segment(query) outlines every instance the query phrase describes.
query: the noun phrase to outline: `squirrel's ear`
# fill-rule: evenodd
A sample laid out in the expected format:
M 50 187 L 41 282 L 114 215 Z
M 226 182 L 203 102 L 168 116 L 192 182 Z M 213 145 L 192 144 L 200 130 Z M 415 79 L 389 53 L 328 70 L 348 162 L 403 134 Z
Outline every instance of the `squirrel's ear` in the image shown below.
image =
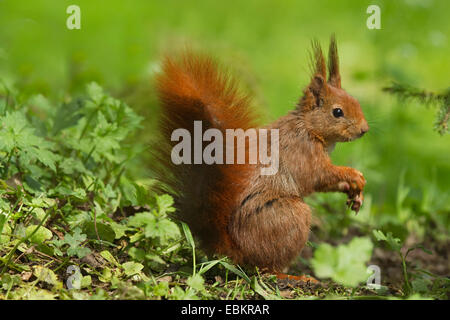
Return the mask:
M 301 105 L 303 110 L 311 110 L 322 105 L 325 97 L 327 93 L 326 72 L 326 63 L 319 42 L 316 40 L 312 40 L 312 50 L 310 53 L 310 67 L 313 75 L 310 83 L 304 91 L 305 95 L 302 99 Z
M 339 71 L 339 60 L 338 56 L 336 39 L 334 34 L 331 36 L 328 57 L 328 72 L 329 74 L 328 83 L 337 88 L 341 88 L 341 79 Z
M 311 81 L 311 82 L 308 87 L 308 93 L 311 94 L 314 99 L 314 106 L 317 107 L 321 107 L 323 103 L 324 97 L 326 96 L 327 90 L 327 86 L 325 78 L 322 75 L 316 74 Z

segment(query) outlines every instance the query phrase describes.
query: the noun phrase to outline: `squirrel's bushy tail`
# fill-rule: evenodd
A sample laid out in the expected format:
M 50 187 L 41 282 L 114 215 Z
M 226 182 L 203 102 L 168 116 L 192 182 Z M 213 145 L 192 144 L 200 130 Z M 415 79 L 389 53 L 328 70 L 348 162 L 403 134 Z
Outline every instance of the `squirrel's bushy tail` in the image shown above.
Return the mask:
M 202 133 L 209 128 L 219 129 L 225 138 L 225 130 L 241 128 L 245 130 L 256 125 L 256 118 L 251 110 L 249 97 L 241 93 L 236 82 L 227 72 L 220 70 L 216 62 L 206 55 L 186 51 L 173 57 L 166 56 L 163 62 L 161 71 L 156 78 L 157 89 L 161 106 L 160 130 L 161 138 L 152 146 L 153 160 L 152 167 L 155 171 L 158 180 L 162 182 L 163 191 L 171 193 L 175 197 L 176 218 L 187 223 L 208 253 L 234 254 L 230 251 L 233 246 L 227 231 L 228 222 L 234 209 L 249 167 L 241 164 L 193 164 L 194 156 L 193 142 L 194 138 L 194 121 L 202 120 Z M 171 140 L 172 131 L 180 128 L 188 130 L 191 136 L 191 164 L 174 164 L 171 159 L 172 147 L 180 142 Z

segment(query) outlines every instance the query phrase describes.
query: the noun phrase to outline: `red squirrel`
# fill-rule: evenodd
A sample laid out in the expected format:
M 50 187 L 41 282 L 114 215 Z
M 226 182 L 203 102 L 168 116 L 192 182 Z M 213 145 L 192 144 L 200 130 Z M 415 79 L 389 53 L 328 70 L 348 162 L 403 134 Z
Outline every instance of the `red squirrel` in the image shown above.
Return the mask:
M 352 168 L 332 164 L 329 155 L 336 143 L 351 141 L 363 135 L 370 129 L 358 101 L 341 88 L 341 81 L 336 40 L 332 35 L 329 48 L 327 77 L 327 66 L 319 42 L 313 42 L 312 61 L 313 75 L 295 109 L 263 128 L 279 130 L 279 169 L 274 175 L 262 175 L 259 164 L 174 164 L 171 160 L 171 150 L 177 142 L 171 141 L 171 133 L 178 128 L 183 128 L 193 133 L 195 121 L 202 121 L 204 129 L 215 128 L 223 132 L 227 129 L 248 129 L 257 127 L 257 117 L 251 106 L 251 98 L 240 90 L 239 84 L 210 57 L 188 51 L 179 56 L 166 56 L 156 80 L 158 94 L 162 110 L 160 122 L 160 138 L 153 148 L 154 162 L 152 166 L 162 184 L 162 190 L 174 196 L 176 210 L 175 217 L 188 225 L 206 253 L 227 256 L 236 263 L 280 274 L 300 252 L 308 239 L 311 217 L 311 211 L 303 198 L 315 192 L 345 192 L 348 196 L 347 204 L 357 213 L 362 203 L 365 180 L 361 172 Z

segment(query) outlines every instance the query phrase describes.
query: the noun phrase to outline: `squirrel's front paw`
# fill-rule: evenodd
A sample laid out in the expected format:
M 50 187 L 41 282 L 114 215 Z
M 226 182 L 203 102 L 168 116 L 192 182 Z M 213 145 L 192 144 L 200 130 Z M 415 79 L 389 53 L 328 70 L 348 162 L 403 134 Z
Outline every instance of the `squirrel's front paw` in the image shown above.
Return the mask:
M 356 212 L 354 213 L 358 213 L 363 202 L 363 194 L 361 191 L 361 193 L 351 198 L 349 197 L 346 203 L 348 204 L 346 205 L 352 208 L 350 209 Z
M 347 179 L 343 182 L 342 187 L 344 187 L 344 192 L 346 192 L 348 196 L 347 205 L 351 207 L 352 210 L 358 213 L 363 201 L 363 194 L 362 192 L 366 183 L 366 180 L 361 172 L 353 168 L 349 168 Z
M 366 181 L 362 173 L 359 171 L 355 169 L 351 168 L 349 168 L 348 176 L 346 180 L 348 180 L 345 182 L 349 183 L 350 189 L 348 190 L 354 194 L 358 194 L 363 190 L 366 183 Z

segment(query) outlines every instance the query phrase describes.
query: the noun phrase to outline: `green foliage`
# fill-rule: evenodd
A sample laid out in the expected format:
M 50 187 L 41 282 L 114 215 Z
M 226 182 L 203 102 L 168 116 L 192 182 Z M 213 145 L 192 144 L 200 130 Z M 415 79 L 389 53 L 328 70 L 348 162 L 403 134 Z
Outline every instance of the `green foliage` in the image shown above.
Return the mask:
M 131 261 L 129 261 L 124 263 L 123 262 L 122 266 L 124 270 L 125 275 L 128 276 L 132 276 L 139 273 L 144 267 L 142 264 Z
M 390 231 L 386 236 L 382 231 L 378 230 L 373 230 L 373 233 L 377 241 L 386 241 L 389 246 L 390 250 L 397 252 L 400 252 L 400 248 L 401 249 L 403 244 L 402 244 L 400 239 L 393 237 L 392 233 Z
M 203 277 L 198 274 L 197 274 L 188 278 L 186 283 L 189 286 L 193 289 L 198 292 L 201 292 L 205 290 Z
M 86 235 L 81 233 L 81 228 L 76 228 L 73 233 L 73 235 L 66 233 L 63 240 L 53 240 L 52 243 L 59 249 L 54 252 L 60 256 L 64 254 L 59 250 L 65 245 L 69 245 L 66 252 L 68 256 L 78 256 L 78 258 L 82 258 L 92 251 L 88 248 L 81 246 L 83 242 L 87 239 Z
M 426 296 L 438 297 L 441 298 L 448 294 L 448 288 L 445 287 L 450 283 L 446 278 L 437 276 L 425 270 L 418 268 L 412 271 L 407 268 L 407 257 L 414 250 L 419 249 L 430 255 L 433 253 L 420 244 L 409 248 L 403 252 L 402 249 L 404 245 L 400 239 L 393 236 L 390 232 L 386 235 L 380 230 L 373 230 L 373 234 L 377 241 L 386 242 L 390 250 L 396 253 L 400 257 L 404 280 L 403 286 L 404 294 L 407 295 L 422 294 Z
M 40 227 L 36 225 L 29 225 L 25 230 L 26 236 L 28 236 L 30 241 L 33 243 L 41 244 L 41 243 L 52 238 L 52 234 L 50 230 L 44 227 Z
M 138 231 L 133 239 L 137 241 L 142 236 L 146 238 L 158 240 L 162 244 L 167 244 L 170 239 L 174 239 L 180 236 L 179 230 L 176 224 L 171 221 L 167 220 L 165 216 L 157 216 L 149 212 L 142 212 L 144 213 L 139 213 L 129 219 L 128 226 L 131 227 L 135 227 Z
M 38 281 L 41 281 L 53 286 L 60 288 L 62 287 L 62 283 L 59 281 L 57 276 L 51 269 L 41 266 L 34 266 L 33 269 L 33 273 L 36 277 Z
M 360 283 L 367 280 L 368 274 L 366 270 L 366 264 L 369 260 L 371 256 L 373 247 L 372 243 L 369 238 L 354 238 L 347 244 L 342 244 L 336 247 L 332 247 L 331 245 L 324 243 L 317 248 L 311 261 L 312 266 L 316 275 L 321 278 L 330 278 L 339 283 L 348 286 L 355 287 Z
M 450 88 L 443 93 L 436 93 L 413 87 L 411 86 L 395 82 L 390 86 L 383 88 L 383 90 L 396 96 L 404 103 L 412 100 L 416 100 L 425 105 L 436 105 L 439 107 L 436 118 L 435 124 L 435 128 L 441 136 L 449 132 L 449 128 L 448 124 L 450 119 Z
M 18 262 L 16 257 L 32 253 L 34 249 L 57 262 L 59 257 L 67 259 L 57 268 L 64 272 L 64 267 L 69 260 L 87 258 L 106 246 L 115 248 L 114 241 L 128 237 L 132 246 L 124 248 L 135 261 L 120 262 L 107 250 L 102 250 L 100 256 L 109 263 L 96 277 L 118 289 L 126 278 L 149 280 L 142 272 L 145 266 L 141 262 L 148 262 L 165 265 L 163 250 L 175 239 L 181 237 L 177 224 L 167 219 L 167 214 L 173 211 L 173 200 L 169 195 L 153 196 L 149 194 L 146 185 L 130 181 L 128 169 L 136 154 L 135 147 L 126 141 L 139 128 L 142 118 L 124 103 L 106 94 L 99 85 L 92 83 L 87 86 L 86 95 L 57 105 L 47 100 L 42 95 L 34 96 L 18 104 L 16 95 L 0 100 L 3 107 L 0 116 L 0 179 L 1 230 L 0 263 L 2 276 L 10 268 L 31 272 L 27 262 Z M 54 298 L 54 292 L 64 288 L 53 269 L 35 266 L 32 271 L 36 281 L 54 285 L 51 293 L 40 290 L 20 297 Z M 113 219 L 114 216 L 134 206 L 147 209 L 128 218 Z M 81 288 L 90 287 L 94 270 L 88 269 L 93 274 L 80 277 Z M 11 296 L 17 298 L 27 283 L 12 284 L 18 286 Z
M 193 299 L 366 298 L 367 291 L 356 283 L 359 278 L 363 284 L 368 275 L 363 273 L 370 246 L 366 236 L 371 234 L 377 246 L 371 258 L 391 265 L 380 265 L 388 297 L 417 299 L 428 298 L 448 299 L 449 279 L 431 272 L 446 263 L 450 225 L 448 186 L 450 178 L 448 127 L 448 76 L 450 68 L 447 50 L 448 1 L 438 1 L 418 7 L 416 1 L 383 2 L 383 30 L 367 30 L 363 15 L 367 6 L 358 2 L 336 3 L 330 0 L 286 2 L 282 7 L 272 1 L 236 2 L 232 7 L 219 2 L 206 2 L 194 8 L 187 2 L 142 1 L 133 3 L 112 0 L 98 10 L 93 1 L 81 0 L 83 32 L 69 31 L 60 24 L 68 3 L 40 0 L 24 6 L 15 1 L 0 1 L 0 299 Z M 331 32 L 323 27 L 323 19 L 314 19 L 309 12 L 319 12 L 337 34 L 344 87 L 360 101 L 371 128 L 363 139 L 346 144 L 338 144 L 332 155 L 333 163 L 352 166 L 363 172 L 367 180 L 363 207 L 357 216 L 345 209 L 345 194 L 317 194 L 305 200 L 312 205 L 314 216 L 310 245 L 316 250 L 313 261 L 302 259 L 288 272 L 299 275 L 312 269 L 313 276 L 329 278 L 323 286 L 296 285 L 287 288 L 271 277 L 256 275 L 224 258 L 208 259 L 197 246 L 187 226 L 174 223 L 167 216 L 174 211 L 172 197 L 149 192 L 152 182 L 146 168 L 148 158 L 146 150 L 158 119 L 156 97 L 152 84 L 154 73 L 158 68 L 160 44 L 167 42 L 167 34 L 175 35 L 169 46 L 177 47 L 179 38 L 209 51 L 236 71 L 268 120 L 281 116 L 293 108 L 310 76 L 305 70 L 309 40 L 316 37 L 324 44 Z M 72 265 L 80 267 L 81 276 L 73 281 L 74 289 L 66 289 L 67 268 Z M 380 90 L 392 79 L 394 83 L 388 91 L 401 99 L 397 102 Z M 433 253 L 433 259 L 417 259 L 419 249 Z M 400 285 L 387 274 L 393 269 L 402 274 Z M 343 239 L 361 237 L 367 240 L 356 240 L 357 245 L 341 244 Z M 371 298 L 384 298 L 381 292 L 369 292 Z M 398 25 L 398 15 L 411 17 Z M 432 121 L 442 138 L 431 130 Z M 418 104 L 437 107 L 421 109 Z M 299 27 L 306 32 L 299 38 Z

